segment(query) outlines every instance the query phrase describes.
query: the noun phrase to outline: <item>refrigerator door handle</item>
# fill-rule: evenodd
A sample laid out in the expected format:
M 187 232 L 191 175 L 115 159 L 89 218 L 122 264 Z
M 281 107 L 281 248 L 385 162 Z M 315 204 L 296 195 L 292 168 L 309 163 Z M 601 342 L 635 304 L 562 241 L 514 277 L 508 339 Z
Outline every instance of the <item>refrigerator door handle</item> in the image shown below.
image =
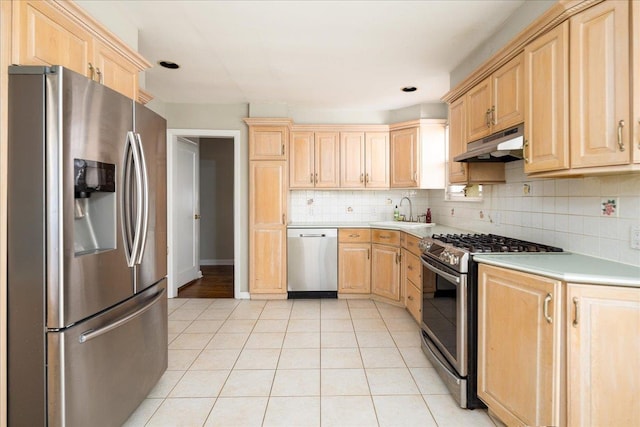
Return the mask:
M 128 266 L 133 268 L 134 264 L 135 248 L 134 243 L 135 229 L 132 223 L 132 191 L 131 180 L 133 176 L 134 157 L 133 153 L 135 144 L 133 132 L 127 132 L 126 143 L 124 153 L 122 173 L 121 179 L 122 185 L 122 190 L 120 194 L 120 200 L 121 218 L 123 237 L 125 245 L 125 254 Z
M 164 296 L 165 290 L 164 287 L 160 292 L 156 293 L 152 298 L 141 307 L 135 311 L 105 326 L 98 329 L 91 329 L 82 333 L 79 337 L 79 342 L 84 343 L 89 341 L 113 330 L 123 325 L 141 315 L 151 308 L 158 300 Z
M 135 176 L 136 192 L 135 196 L 136 200 L 136 209 L 133 244 L 132 254 L 130 262 L 131 266 L 136 264 L 140 248 L 141 232 L 144 214 L 144 205 L 143 201 L 144 195 L 143 182 L 142 161 L 137 141 L 133 132 L 128 132 L 131 143 L 133 157 Z
M 140 134 L 136 133 L 135 135 L 139 152 L 141 171 L 142 205 L 141 203 L 142 219 L 142 223 L 137 232 L 141 235 L 140 239 L 135 262 L 137 264 L 141 264 L 145 249 L 148 228 L 149 212 L 149 197 L 148 172 Z

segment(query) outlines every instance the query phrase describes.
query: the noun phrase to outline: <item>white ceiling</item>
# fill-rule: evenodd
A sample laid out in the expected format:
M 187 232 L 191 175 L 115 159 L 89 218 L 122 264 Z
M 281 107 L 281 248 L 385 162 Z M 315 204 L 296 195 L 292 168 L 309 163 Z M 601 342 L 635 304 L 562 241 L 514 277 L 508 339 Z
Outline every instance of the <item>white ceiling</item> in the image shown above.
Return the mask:
M 304 108 L 329 109 L 388 110 L 437 101 L 449 90 L 449 74 L 470 52 L 490 36 L 525 0 L 414 1 L 215 1 L 129 0 L 103 2 L 102 12 L 96 8 L 90 12 L 100 21 L 102 13 L 118 16 L 138 29 L 139 52 L 155 65 L 146 72 L 146 89 L 164 102 L 193 103 L 281 103 Z M 180 70 L 163 69 L 155 63 L 160 60 L 170 60 L 181 64 Z M 403 86 L 416 86 L 418 91 L 411 93 L 400 92 Z

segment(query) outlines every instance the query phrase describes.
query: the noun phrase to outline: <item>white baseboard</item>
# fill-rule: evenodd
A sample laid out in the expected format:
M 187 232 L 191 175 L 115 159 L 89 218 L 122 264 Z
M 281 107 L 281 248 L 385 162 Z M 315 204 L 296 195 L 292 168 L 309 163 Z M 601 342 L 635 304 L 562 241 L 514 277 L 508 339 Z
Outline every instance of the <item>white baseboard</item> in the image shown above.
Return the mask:
M 200 266 L 204 265 L 209 266 L 214 265 L 234 265 L 234 259 L 204 259 L 200 260 Z
M 239 292 L 239 295 L 238 295 L 234 298 L 239 299 L 250 299 L 250 293 L 248 292 Z

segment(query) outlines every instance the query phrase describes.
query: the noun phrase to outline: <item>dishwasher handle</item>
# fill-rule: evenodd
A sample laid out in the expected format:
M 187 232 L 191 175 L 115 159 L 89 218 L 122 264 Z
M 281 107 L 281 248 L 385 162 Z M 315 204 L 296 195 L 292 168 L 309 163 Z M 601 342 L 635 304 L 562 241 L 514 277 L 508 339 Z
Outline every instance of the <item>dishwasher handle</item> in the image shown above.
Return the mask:
M 299 237 L 304 238 L 321 237 L 326 237 L 326 234 L 299 234 Z

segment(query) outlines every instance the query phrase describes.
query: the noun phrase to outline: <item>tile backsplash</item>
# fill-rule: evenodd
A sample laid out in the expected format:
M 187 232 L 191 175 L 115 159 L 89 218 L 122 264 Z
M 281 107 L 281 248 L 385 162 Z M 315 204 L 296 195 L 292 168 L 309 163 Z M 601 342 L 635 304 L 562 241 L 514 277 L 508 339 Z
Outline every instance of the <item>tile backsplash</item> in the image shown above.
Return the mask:
M 289 209 L 291 222 L 361 222 L 393 220 L 393 211 L 397 204 L 400 213 L 409 216 L 409 204 L 405 201 L 399 207 L 402 197 L 410 197 L 414 219 L 419 214 L 425 214 L 428 203 L 428 190 L 384 190 L 380 191 L 360 190 L 351 191 L 345 190 L 336 191 L 320 190 L 290 190 Z
M 631 248 L 631 227 L 640 225 L 640 174 L 633 174 L 564 179 L 531 179 L 524 174 L 522 161 L 506 163 L 506 184 L 483 186 L 484 197 L 482 202 L 454 202 L 444 201 L 444 190 L 429 190 L 428 201 L 431 208 L 434 222 L 479 232 L 499 234 L 560 247 L 565 250 L 640 266 L 640 250 Z
M 394 208 L 405 195 L 411 198 L 414 215 L 425 214 L 427 207 L 431 208 L 433 222 L 475 232 L 499 234 L 560 247 L 565 250 L 640 266 L 640 250 L 631 248 L 631 227 L 640 226 L 640 174 L 617 175 L 566 179 L 531 179 L 524 174 L 522 161 L 506 163 L 506 184 L 484 185 L 484 199 L 479 202 L 444 201 L 444 190 L 409 190 L 349 191 L 291 190 L 289 209 L 291 222 L 360 222 L 392 220 Z M 401 214 L 410 214 L 406 200 L 399 209 Z

